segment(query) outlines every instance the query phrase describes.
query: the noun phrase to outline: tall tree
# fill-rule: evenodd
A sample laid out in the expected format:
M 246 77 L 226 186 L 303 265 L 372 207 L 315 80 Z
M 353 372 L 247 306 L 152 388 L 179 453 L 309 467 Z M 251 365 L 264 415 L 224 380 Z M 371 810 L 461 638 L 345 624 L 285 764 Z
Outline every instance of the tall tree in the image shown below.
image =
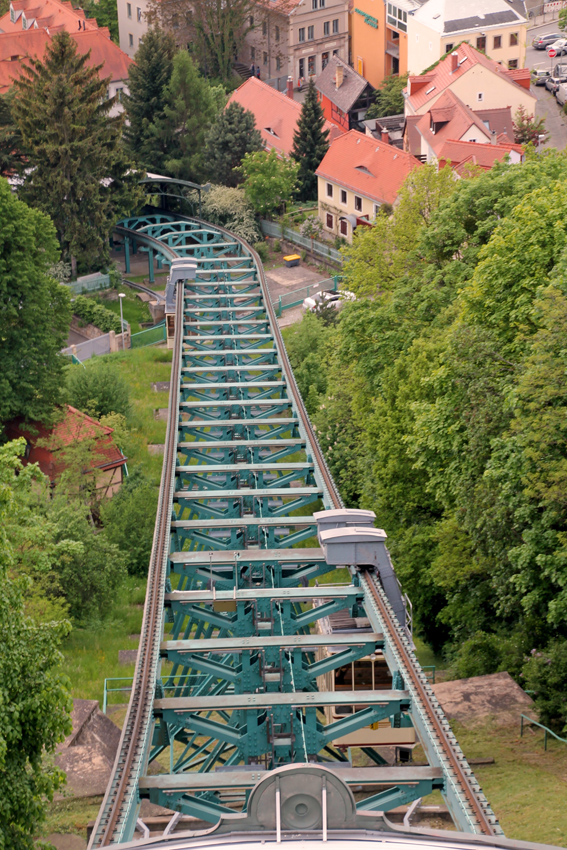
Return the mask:
M 29 419 L 49 420 L 55 405 L 60 399 L 63 380 L 64 361 L 59 352 L 66 343 L 71 315 L 70 301 L 67 288 L 59 284 L 49 276 L 49 268 L 58 259 L 58 249 L 54 226 L 44 214 L 27 206 L 14 196 L 5 180 L 0 180 L 0 426 L 13 417 L 20 416 Z
M 292 158 L 299 162 L 298 185 L 298 195 L 301 201 L 317 200 L 317 179 L 315 172 L 327 151 L 329 146 L 329 131 L 324 129 L 325 120 L 314 83 L 311 78 L 294 135 Z
M 264 150 L 246 154 L 243 159 L 239 171 L 245 175 L 244 190 L 247 199 L 256 213 L 262 215 L 269 215 L 275 211 L 280 209 L 291 199 L 296 183 L 299 165 L 291 159 L 278 157 L 276 150 L 272 149 L 269 153 Z
M 14 850 L 31 850 L 35 845 L 35 836 L 45 817 L 46 802 L 64 782 L 63 772 L 45 760 L 71 730 L 69 715 L 71 704 L 60 669 L 59 643 L 68 630 L 68 624 L 63 621 L 38 624 L 25 615 L 24 600 L 27 590 L 26 581 L 12 577 L 15 561 L 14 547 L 8 531 L 8 522 L 16 523 L 19 510 L 19 494 L 32 489 L 33 468 L 23 469 L 18 457 L 25 449 L 25 440 L 19 440 L 0 447 L 0 641 L 2 648 L 0 655 L 0 846 Z
M 231 187 L 237 186 L 243 179 L 239 172 L 234 170 L 240 165 L 245 154 L 263 150 L 263 144 L 260 132 L 256 129 L 254 116 L 251 112 L 246 110 L 237 102 L 231 102 L 211 128 L 207 137 L 205 157 L 209 177 L 212 181 Z
M 135 63 L 129 68 L 129 93 L 124 99 L 125 108 L 128 119 L 125 135 L 129 146 L 136 160 L 141 166 L 149 168 L 154 167 L 152 123 L 160 121 L 164 116 L 164 107 L 165 91 L 170 81 L 173 70 L 173 59 L 176 49 L 175 42 L 171 34 L 153 26 L 146 33 L 135 55 Z
M 173 72 L 169 83 L 164 92 L 164 103 L 163 114 L 152 123 L 150 130 L 155 158 L 153 167 L 161 169 L 175 177 L 186 180 L 199 181 L 203 171 L 203 150 L 207 134 L 217 114 L 224 105 L 225 100 L 224 91 L 219 87 L 211 87 L 207 80 L 200 75 L 193 61 L 186 50 L 181 50 L 175 56 L 173 62 Z
M 407 84 L 408 74 L 400 76 L 391 76 L 384 78 L 375 93 L 374 103 L 369 108 L 366 115 L 367 118 L 377 118 L 400 114 L 404 112 L 404 103 L 403 90 Z
M 22 148 L 28 159 L 20 192 L 22 198 L 48 214 L 55 224 L 64 259 L 79 260 L 85 269 L 98 266 L 108 258 L 108 237 L 116 220 L 131 211 L 141 198 L 136 174 L 122 144 L 123 115 L 109 117 L 115 101 L 107 98 L 108 81 L 100 77 L 101 67 L 87 66 L 88 55 L 78 55 L 75 41 L 66 31 L 54 36 L 42 61 L 31 59 L 14 85 L 15 95 L 13 114 L 22 138 Z
M 25 163 L 26 159 L 21 150 L 21 138 L 17 127 L 14 122 L 12 111 L 12 107 L 14 96 L 14 92 L 11 88 L 6 94 L 0 96 L 0 176 L 9 177 L 15 172 Z

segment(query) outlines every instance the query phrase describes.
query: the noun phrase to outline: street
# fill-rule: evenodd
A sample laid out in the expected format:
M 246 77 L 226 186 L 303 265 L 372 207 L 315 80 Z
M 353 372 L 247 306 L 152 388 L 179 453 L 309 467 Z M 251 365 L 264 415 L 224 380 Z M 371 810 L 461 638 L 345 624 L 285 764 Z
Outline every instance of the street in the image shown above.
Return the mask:
M 545 119 L 546 128 L 550 135 L 547 141 L 540 149 L 551 148 L 564 149 L 567 145 L 567 117 L 555 100 L 554 96 L 543 86 L 532 86 L 531 90 L 537 98 L 536 111 L 536 117 Z M 545 50 L 536 50 L 531 47 L 531 42 L 536 35 L 559 32 L 556 21 L 528 31 L 525 66 L 531 70 L 537 68 L 553 68 L 557 62 L 567 61 L 567 56 L 550 59 Z

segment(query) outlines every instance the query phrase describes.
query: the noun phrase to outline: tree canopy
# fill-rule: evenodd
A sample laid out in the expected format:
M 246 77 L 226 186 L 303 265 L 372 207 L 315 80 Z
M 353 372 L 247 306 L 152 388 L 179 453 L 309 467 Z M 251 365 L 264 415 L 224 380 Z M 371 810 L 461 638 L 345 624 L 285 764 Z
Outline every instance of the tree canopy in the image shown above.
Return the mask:
M 234 187 L 241 183 L 244 179 L 239 172 L 235 170 L 241 164 L 245 154 L 263 150 L 263 145 L 261 135 L 255 124 L 255 119 L 253 114 L 245 109 L 238 103 L 233 100 L 219 116 L 216 122 L 212 125 L 207 138 L 205 154 L 205 160 L 209 178 L 216 183 L 220 183 L 229 187 Z
M 366 118 L 377 118 L 400 114 L 404 112 L 404 102 L 403 91 L 407 84 L 408 74 L 397 76 L 390 76 L 383 79 L 374 95 L 374 101 L 369 108 L 366 114 Z
M 324 129 L 325 120 L 314 83 L 311 78 L 294 135 L 293 147 L 291 156 L 299 165 L 297 194 L 300 200 L 317 200 L 317 177 L 315 173 L 329 147 L 329 131 Z
M 245 154 L 239 170 L 244 176 L 244 191 L 247 199 L 256 213 L 262 215 L 269 215 L 280 209 L 291 200 L 296 185 L 297 177 L 300 166 L 291 159 L 280 158 L 273 147 L 270 152 L 260 151 Z

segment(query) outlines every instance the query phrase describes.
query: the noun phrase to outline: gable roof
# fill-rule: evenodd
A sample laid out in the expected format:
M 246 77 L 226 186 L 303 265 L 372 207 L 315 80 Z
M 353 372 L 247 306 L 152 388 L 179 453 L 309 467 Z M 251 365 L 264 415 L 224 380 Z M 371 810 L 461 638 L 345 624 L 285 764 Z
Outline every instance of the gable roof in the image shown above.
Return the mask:
M 507 0 L 428 0 L 414 14 L 416 21 L 443 35 L 450 35 L 478 30 L 484 30 L 493 26 L 512 25 L 520 25 L 526 23 L 526 17 Z
M 498 137 L 505 136 L 509 142 L 513 142 L 514 134 L 512 113 L 511 106 L 496 108 L 483 110 L 479 109 L 473 110 L 480 120 L 488 123 L 490 130 L 496 132 Z
M 522 146 L 515 144 L 480 144 L 472 142 L 452 140 L 447 140 L 441 148 L 438 154 L 438 161 L 440 167 L 450 162 L 454 170 L 461 175 L 466 170 L 466 166 L 474 165 L 484 170 L 489 170 L 499 161 L 503 161 L 507 155 L 515 155 L 515 161 L 523 161 L 524 154 Z
M 237 102 L 245 109 L 253 113 L 257 128 L 260 132 L 266 149 L 275 148 L 278 153 L 287 156 L 291 154 L 294 133 L 301 113 L 302 105 L 255 77 L 250 77 L 237 89 L 229 97 L 228 103 Z M 325 121 L 324 129 L 329 130 L 329 143 L 343 133 L 339 127 L 329 121 Z
M 454 94 L 451 90 L 447 90 L 435 103 L 430 110 L 420 117 L 417 127 L 419 134 L 429 145 L 436 155 L 446 140 L 451 139 L 460 140 L 467 131 L 473 128 L 488 142 L 490 138 L 490 132 L 479 117 Z
M 320 94 L 326 97 L 344 113 L 348 113 L 369 84 L 367 80 L 359 74 L 350 66 L 337 56 L 333 56 L 315 82 L 316 87 Z M 342 69 L 343 75 L 343 81 L 338 89 L 335 83 L 337 68 Z
M 379 203 L 394 203 L 401 187 L 409 173 L 422 164 L 410 154 L 352 129 L 336 139 L 330 147 L 316 172 L 321 177 L 360 194 Z
M 81 29 L 84 25 L 87 30 L 96 30 L 98 26 L 95 18 L 87 19 L 82 9 L 75 9 L 69 0 L 12 0 L 11 7 L 16 17 L 15 21 L 11 21 L 11 13 L 9 9 L 0 19 L 0 32 L 24 32 L 24 15 L 26 23 L 26 29 L 34 27 L 44 27 L 51 33 L 64 30 L 72 34 L 79 29 L 79 20 L 81 24 Z
M 435 66 L 425 74 L 413 75 L 408 78 L 408 98 L 414 110 L 418 110 L 429 101 L 433 99 L 476 66 L 481 66 L 495 74 L 512 86 L 517 86 L 529 90 L 530 73 L 529 69 L 523 69 L 509 70 L 477 50 L 465 41 L 454 51 L 458 57 L 458 67 L 452 72 L 452 54 L 444 54 Z

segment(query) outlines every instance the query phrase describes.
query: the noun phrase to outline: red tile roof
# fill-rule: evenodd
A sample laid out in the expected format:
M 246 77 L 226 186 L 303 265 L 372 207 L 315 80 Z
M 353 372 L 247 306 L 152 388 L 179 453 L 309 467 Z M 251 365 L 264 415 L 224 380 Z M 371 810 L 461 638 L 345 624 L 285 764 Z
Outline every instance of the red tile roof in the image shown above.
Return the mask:
M 490 141 L 490 132 L 474 112 L 459 99 L 451 90 L 447 90 L 436 102 L 432 108 L 422 116 L 417 124 L 418 132 L 436 154 L 448 139 L 455 139 L 460 140 L 465 133 L 472 128 L 486 141 Z M 434 133 L 431 128 L 432 121 L 436 125 Z
M 408 98 L 414 110 L 418 110 L 430 100 L 437 97 L 455 81 L 467 73 L 476 65 L 480 65 L 484 67 L 503 78 L 512 85 L 526 88 L 525 81 L 529 79 L 529 69 L 518 69 L 514 71 L 509 70 L 465 42 L 456 49 L 460 63 L 455 72 L 451 72 L 452 64 L 451 54 L 445 54 L 434 68 L 426 74 L 408 77 Z
M 90 50 L 89 66 L 103 66 L 99 74 L 102 79 L 109 77 L 112 82 L 127 80 L 129 68 L 133 64 L 133 60 L 112 41 L 107 28 L 100 28 L 94 31 L 87 30 L 71 34 L 76 42 L 79 54 L 87 54 Z
M 415 157 L 392 146 L 365 135 L 355 130 L 351 130 L 338 138 L 332 144 L 317 170 L 317 175 L 377 202 L 394 204 L 403 183 L 410 172 L 421 165 Z
M 251 77 L 230 95 L 228 103 L 236 102 L 254 114 L 256 126 L 260 131 L 266 149 L 275 148 L 278 153 L 289 156 L 293 146 L 293 138 L 297 123 L 301 113 L 301 104 L 291 99 L 255 77 Z M 326 120 L 324 128 L 329 130 L 329 142 L 341 135 L 343 130 Z
M 472 142 L 466 142 L 448 139 L 437 154 L 440 168 L 449 162 L 457 173 L 462 173 L 466 170 L 466 166 L 474 165 L 484 170 L 489 170 L 499 161 L 503 161 L 507 155 L 515 154 L 514 161 L 520 161 L 524 155 L 522 146 L 515 144 L 480 144 Z
M 61 0 L 13 0 L 12 7 L 17 12 L 24 12 L 28 27 L 36 20 L 39 26 L 47 27 L 51 32 L 55 29 L 63 29 L 71 33 L 78 31 L 79 21 L 86 26 L 86 30 L 96 30 L 98 25 L 95 19 L 87 19 L 83 10 L 74 8 L 71 2 L 65 2 Z M 20 32 L 24 30 L 22 17 L 20 14 L 13 23 L 9 11 L 0 18 L 0 32 Z
M 109 470 L 124 465 L 127 460 L 114 443 L 112 438 L 113 430 L 67 404 L 67 413 L 53 428 L 36 422 L 26 426 L 17 421 L 13 421 L 5 426 L 6 434 L 9 439 L 15 439 L 23 436 L 32 447 L 24 463 L 38 463 L 40 470 L 53 481 L 64 470 L 64 464 L 56 458 L 58 451 L 83 440 L 94 440 L 91 449 L 92 459 L 90 465 L 91 469 Z M 37 445 L 38 441 L 53 440 L 53 449 Z

